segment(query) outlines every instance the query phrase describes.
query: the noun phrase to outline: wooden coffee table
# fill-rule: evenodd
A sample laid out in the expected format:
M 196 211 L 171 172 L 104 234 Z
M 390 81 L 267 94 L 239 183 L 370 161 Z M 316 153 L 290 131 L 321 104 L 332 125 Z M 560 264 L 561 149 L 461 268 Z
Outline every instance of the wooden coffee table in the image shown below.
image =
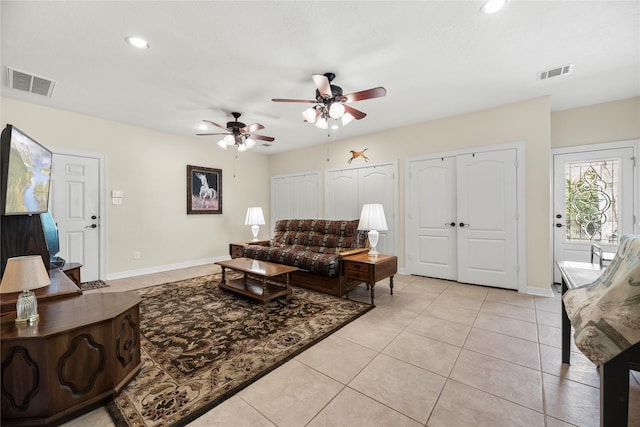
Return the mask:
M 215 262 L 222 267 L 222 282 L 218 285 L 222 289 L 242 295 L 260 301 L 264 306 L 272 300 L 283 296 L 290 300 L 292 293 L 289 283 L 290 273 L 297 270 L 299 268 L 290 266 L 255 260 L 241 257 L 223 261 Z M 244 273 L 243 277 L 238 279 L 227 279 L 226 274 L 227 268 Z

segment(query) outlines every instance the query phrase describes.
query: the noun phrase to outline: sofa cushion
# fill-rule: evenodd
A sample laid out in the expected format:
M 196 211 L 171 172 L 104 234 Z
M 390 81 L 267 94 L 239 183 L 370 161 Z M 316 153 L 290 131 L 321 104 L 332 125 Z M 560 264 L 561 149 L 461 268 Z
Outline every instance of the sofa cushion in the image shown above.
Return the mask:
M 336 277 L 339 273 L 339 254 L 323 253 L 302 249 L 299 245 L 281 246 L 277 247 L 254 245 L 248 245 L 244 247 L 244 257 L 253 259 L 257 259 L 270 262 L 287 265 L 291 265 L 307 271 L 330 277 Z
M 273 239 L 271 241 L 271 246 L 283 246 L 298 245 L 316 251 L 323 253 L 332 253 L 336 254 L 341 251 L 356 248 L 364 247 L 366 240 L 366 233 L 356 229 L 360 220 L 333 220 L 311 219 L 293 219 L 291 220 L 280 220 L 276 222 Z
M 364 247 L 366 242 L 366 232 L 357 230 L 359 220 L 290 219 L 277 221 L 272 239 L 269 246 L 249 245 L 244 248 L 244 257 L 295 266 L 301 269 L 330 277 L 339 276 L 339 253 L 351 249 Z

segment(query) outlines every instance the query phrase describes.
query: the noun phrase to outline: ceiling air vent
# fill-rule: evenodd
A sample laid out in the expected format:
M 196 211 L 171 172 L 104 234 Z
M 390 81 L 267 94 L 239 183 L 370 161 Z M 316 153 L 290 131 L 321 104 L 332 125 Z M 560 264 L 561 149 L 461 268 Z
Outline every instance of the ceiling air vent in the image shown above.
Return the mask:
M 44 96 L 51 97 L 51 95 L 56 82 L 50 79 L 35 75 L 8 67 L 7 70 L 7 85 L 11 88 L 28 92 Z
M 543 71 L 538 73 L 538 80 L 545 80 L 551 78 L 569 74 L 573 72 L 574 67 L 573 63 L 565 66 L 558 67 Z

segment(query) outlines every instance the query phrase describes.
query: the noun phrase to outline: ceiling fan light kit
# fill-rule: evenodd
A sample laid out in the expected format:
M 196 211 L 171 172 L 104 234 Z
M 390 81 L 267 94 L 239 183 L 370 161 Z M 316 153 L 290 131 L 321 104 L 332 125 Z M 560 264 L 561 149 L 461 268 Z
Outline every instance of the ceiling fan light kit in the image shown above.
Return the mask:
M 216 143 L 220 148 L 225 149 L 229 146 L 237 146 L 237 151 L 242 152 L 252 148 L 257 144 L 256 140 L 271 142 L 275 140 L 274 138 L 253 133 L 265 127 L 257 122 L 248 126 L 243 123 L 238 121 L 242 113 L 233 112 L 234 121 L 227 122 L 226 127 L 208 120 L 202 120 L 205 122 L 227 131 L 226 133 L 198 133 L 197 136 L 225 135 Z
M 378 87 L 349 94 L 343 96 L 343 91 L 341 87 L 331 84 L 336 75 L 330 72 L 323 74 L 315 74 L 311 76 L 317 88 L 315 92 L 316 100 L 284 99 L 276 98 L 271 101 L 278 102 L 311 103 L 315 105 L 306 109 L 301 113 L 304 121 L 312 124 L 321 129 L 328 129 L 330 124 L 329 120 L 335 120 L 331 125 L 331 129 L 336 129 L 349 123 L 355 119 L 359 120 L 366 117 L 366 113 L 358 110 L 346 104 L 358 101 L 386 96 L 386 89 L 382 87 Z

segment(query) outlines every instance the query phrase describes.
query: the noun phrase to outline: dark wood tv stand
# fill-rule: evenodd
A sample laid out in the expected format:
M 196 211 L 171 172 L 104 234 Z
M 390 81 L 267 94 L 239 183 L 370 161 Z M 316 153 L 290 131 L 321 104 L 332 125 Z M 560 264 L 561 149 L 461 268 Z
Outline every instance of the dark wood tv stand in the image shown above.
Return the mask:
M 2 392 L 1 397 L 1 426 L 20 425 L 56 425 L 102 404 L 120 391 L 139 371 L 141 367 L 139 325 L 139 297 L 133 293 L 119 292 L 115 293 L 97 293 L 39 300 L 38 308 L 40 319 L 35 325 L 20 327 L 15 326 L 15 305 L 12 311 L 4 312 L 1 318 L 0 353 L 2 358 L 1 371 Z M 72 281 L 60 270 L 51 270 L 58 280 L 75 287 Z

